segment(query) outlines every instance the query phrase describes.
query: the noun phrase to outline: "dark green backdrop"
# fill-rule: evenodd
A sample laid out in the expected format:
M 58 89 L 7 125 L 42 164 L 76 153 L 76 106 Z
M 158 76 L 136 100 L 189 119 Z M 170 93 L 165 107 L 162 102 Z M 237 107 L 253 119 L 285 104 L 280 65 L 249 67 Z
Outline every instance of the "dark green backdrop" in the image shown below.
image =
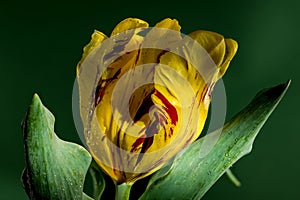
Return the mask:
M 21 127 L 20 123 L 32 98 L 34 91 L 38 93 L 46 105 L 56 115 L 56 131 L 62 139 L 79 142 L 73 122 L 71 104 L 72 87 L 75 75 L 75 66 L 81 56 L 82 48 L 89 40 L 93 29 L 98 29 L 108 34 L 119 21 L 127 17 L 138 17 L 147 21 L 152 24 L 166 17 L 178 18 L 185 34 L 197 29 L 213 30 L 238 41 L 239 45 L 239 50 L 224 79 L 228 97 L 228 119 L 246 105 L 258 90 L 292 79 L 291 87 L 286 96 L 265 125 L 255 143 L 253 152 L 233 166 L 233 170 L 243 183 L 242 188 L 237 188 L 223 176 L 203 199 L 299 199 L 299 180 L 300 176 L 299 147 L 300 136 L 299 125 L 299 106 L 300 98 L 299 89 L 300 68 L 299 64 L 300 8 L 300 2 L 296 0 L 254 1 L 227 0 L 217 1 L 175 1 L 171 2 L 161 1 L 137 1 L 133 2 L 125 1 L 75 1 L 64 2 L 57 0 L 51 2 L 15 0 L 0 4 L 0 59 L 1 75 L 0 82 L 1 94 L 0 103 L 1 143 L 0 148 L 1 158 L 0 199 L 23 199 L 27 198 L 21 186 L 20 177 L 24 164 Z

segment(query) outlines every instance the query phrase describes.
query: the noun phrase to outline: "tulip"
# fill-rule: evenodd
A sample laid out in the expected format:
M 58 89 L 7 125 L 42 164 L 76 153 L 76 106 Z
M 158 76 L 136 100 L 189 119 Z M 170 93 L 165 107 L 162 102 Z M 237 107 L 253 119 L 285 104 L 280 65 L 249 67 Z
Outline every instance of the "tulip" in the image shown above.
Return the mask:
M 200 30 L 184 36 L 179 32 L 181 28 L 177 20 L 171 19 L 165 19 L 155 25 L 154 29 L 149 27 L 148 23 L 139 19 L 129 18 L 119 23 L 113 30 L 109 38 L 98 30 L 93 33 L 89 44 L 84 47 L 83 55 L 77 67 L 77 78 L 79 87 L 80 105 L 80 112 L 84 129 L 84 136 L 87 147 L 94 159 L 101 168 L 107 174 L 117 183 L 132 183 L 139 179 L 149 175 L 158 170 L 180 151 L 199 137 L 206 120 L 211 99 L 211 93 L 215 84 L 224 74 L 237 50 L 237 43 L 231 39 L 226 39 L 221 35 L 213 32 Z M 201 46 L 205 51 L 199 58 L 198 54 L 197 45 Z M 164 48 L 148 48 L 157 45 L 164 46 Z M 207 66 L 211 60 L 214 67 Z M 127 33 L 125 38 L 120 37 L 123 33 Z M 190 44 L 187 39 L 192 40 L 195 44 Z M 178 51 L 171 51 L 171 49 L 179 49 Z M 197 63 L 202 67 L 196 68 Z

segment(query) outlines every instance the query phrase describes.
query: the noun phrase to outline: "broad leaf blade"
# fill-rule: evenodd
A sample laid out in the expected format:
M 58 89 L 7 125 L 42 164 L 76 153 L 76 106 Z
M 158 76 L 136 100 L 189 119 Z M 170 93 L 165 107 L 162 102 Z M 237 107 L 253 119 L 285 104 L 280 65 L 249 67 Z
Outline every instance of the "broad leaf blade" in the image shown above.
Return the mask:
M 167 172 L 160 173 L 160 171 L 153 175 L 145 192 L 140 199 L 200 199 L 228 168 L 234 164 L 237 160 L 251 151 L 253 142 L 259 131 L 279 102 L 284 95 L 289 85 L 290 81 L 285 84 L 282 84 L 272 88 L 264 90 L 258 93 L 251 103 L 238 114 L 223 127 L 222 134 L 218 135 L 218 131 L 211 133 L 195 142 L 186 148 L 183 152 L 176 156 L 172 166 Z M 219 136 L 218 141 L 209 153 L 204 157 L 199 156 L 204 140 L 208 137 L 214 137 Z
M 23 123 L 24 143 L 26 167 L 23 174 L 22 179 L 24 187 L 30 199 L 41 199 L 62 200 L 73 199 L 82 200 L 83 196 L 83 187 L 85 176 L 91 161 L 91 155 L 82 147 L 73 143 L 62 141 L 54 132 L 54 117 L 43 105 L 39 97 L 35 94 L 25 119 Z

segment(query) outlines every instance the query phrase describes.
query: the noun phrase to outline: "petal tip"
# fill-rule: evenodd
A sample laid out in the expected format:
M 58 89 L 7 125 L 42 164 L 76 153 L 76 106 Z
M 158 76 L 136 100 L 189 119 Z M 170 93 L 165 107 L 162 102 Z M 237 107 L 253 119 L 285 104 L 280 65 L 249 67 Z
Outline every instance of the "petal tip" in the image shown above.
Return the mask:
M 128 30 L 138 28 L 147 27 L 150 25 L 147 22 L 137 18 L 127 18 L 125 19 L 116 25 L 111 34 L 111 36 L 113 36 L 120 33 Z

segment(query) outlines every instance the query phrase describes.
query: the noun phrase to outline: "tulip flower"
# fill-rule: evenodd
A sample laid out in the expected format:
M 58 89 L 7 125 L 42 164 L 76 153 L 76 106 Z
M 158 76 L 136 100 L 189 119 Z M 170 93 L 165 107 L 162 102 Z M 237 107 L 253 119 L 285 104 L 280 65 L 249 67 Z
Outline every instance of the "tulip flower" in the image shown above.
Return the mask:
M 226 39 L 221 35 L 213 32 L 200 30 L 185 36 L 179 32 L 181 28 L 177 20 L 171 19 L 165 19 L 150 28 L 147 22 L 133 18 L 128 18 L 118 24 L 113 30 L 109 37 L 98 31 L 93 32 L 90 43 L 84 49 L 82 58 L 77 67 L 77 76 L 79 88 L 80 104 L 80 112 L 84 128 L 84 136 L 87 147 L 97 164 L 117 183 L 132 183 L 139 179 L 149 175 L 158 170 L 180 151 L 198 138 L 206 121 L 213 88 L 215 84 L 225 73 L 231 61 L 237 50 L 237 43 L 231 39 Z M 199 54 L 196 45 L 203 47 L 204 52 Z

